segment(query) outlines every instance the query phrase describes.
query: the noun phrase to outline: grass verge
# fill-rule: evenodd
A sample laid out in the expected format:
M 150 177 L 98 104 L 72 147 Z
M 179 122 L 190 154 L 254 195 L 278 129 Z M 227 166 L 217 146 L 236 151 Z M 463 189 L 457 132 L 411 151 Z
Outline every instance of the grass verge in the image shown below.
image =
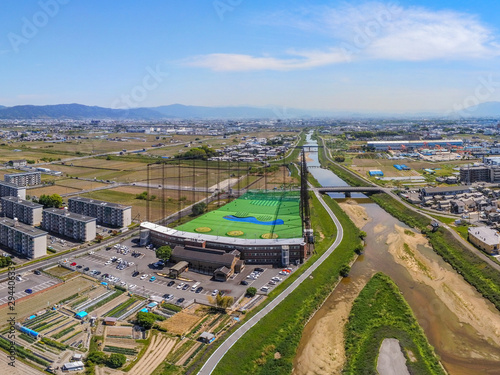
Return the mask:
M 390 337 L 398 339 L 403 353 L 406 358 L 406 364 L 411 374 L 445 374 L 431 346 L 428 342 L 411 309 L 400 293 L 399 289 L 389 277 L 381 273 L 376 273 L 366 285 L 354 302 L 345 331 L 345 344 L 347 361 L 342 374 L 353 374 L 377 373 L 377 360 L 380 346 L 383 340 Z

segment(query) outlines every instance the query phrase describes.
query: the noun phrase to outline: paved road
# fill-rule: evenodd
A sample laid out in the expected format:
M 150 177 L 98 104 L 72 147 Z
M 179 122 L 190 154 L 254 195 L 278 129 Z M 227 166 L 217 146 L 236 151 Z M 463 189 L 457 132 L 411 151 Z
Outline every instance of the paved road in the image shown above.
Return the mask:
M 321 195 L 316 192 L 316 195 L 323 206 L 327 211 L 333 220 L 338 230 L 336 239 L 327 251 L 312 265 L 277 297 L 270 303 L 236 330 L 224 343 L 217 348 L 204 365 L 199 372 L 198 375 L 206 375 L 211 374 L 219 362 L 234 344 L 239 339 L 261 319 L 271 311 L 282 301 L 301 283 L 308 278 L 332 253 L 336 249 L 343 239 L 343 228 L 331 209 L 324 201 Z

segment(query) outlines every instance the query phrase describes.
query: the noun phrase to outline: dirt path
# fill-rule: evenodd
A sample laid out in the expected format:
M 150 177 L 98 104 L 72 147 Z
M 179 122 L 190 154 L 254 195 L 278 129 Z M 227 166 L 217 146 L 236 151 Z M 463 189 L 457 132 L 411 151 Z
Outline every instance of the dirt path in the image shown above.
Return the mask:
M 145 354 L 144 355 L 131 370 L 129 373 L 131 375 L 135 375 L 150 374 L 158 367 L 175 345 L 175 340 L 166 337 L 161 335 L 154 335 L 151 340 L 150 344 Z
M 449 309 L 455 313 L 462 324 L 471 326 L 485 338 L 496 343 L 500 342 L 500 319 L 497 311 L 493 310 L 492 305 L 479 295 L 472 286 L 463 280 L 459 274 L 441 267 L 438 263 L 429 259 L 421 254 L 417 248 L 418 244 L 427 244 L 427 240 L 423 235 L 415 233 L 411 235 L 401 227 L 396 226 L 396 231 L 388 236 L 387 240 L 389 251 L 393 256 L 396 262 L 404 266 L 415 281 L 426 284 L 432 288 Z M 473 355 L 483 358 L 482 353 L 478 352 Z M 500 360 L 500 351 L 494 360 Z
M 200 342 L 195 342 L 197 343 L 187 351 L 176 363 L 177 366 L 182 366 L 184 363 L 189 357 L 201 344 Z

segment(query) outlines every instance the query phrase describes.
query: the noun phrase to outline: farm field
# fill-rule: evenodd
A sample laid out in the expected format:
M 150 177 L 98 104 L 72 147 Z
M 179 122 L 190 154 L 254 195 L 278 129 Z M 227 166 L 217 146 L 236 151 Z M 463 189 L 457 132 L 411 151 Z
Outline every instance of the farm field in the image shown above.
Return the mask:
M 267 238 L 298 238 L 302 236 L 302 228 L 299 209 L 299 197 L 297 192 L 285 192 L 271 191 L 266 193 L 252 191 L 214 211 L 209 212 L 189 222 L 177 227 L 178 230 L 197 233 L 203 233 L 248 239 Z
M 136 199 L 136 195 L 140 194 L 147 190 L 147 187 L 129 186 L 123 186 L 117 188 L 102 190 L 81 194 L 84 197 L 132 206 L 132 219 L 139 215 L 142 220 L 145 220 L 147 212 L 147 200 Z M 156 195 L 156 199 L 150 202 L 150 220 L 159 220 L 162 215 L 162 197 L 163 191 L 158 189 L 151 189 L 151 195 Z M 177 200 L 179 199 L 177 190 L 165 190 L 166 210 L 167 215 L 174 213 L 178 210 L 178 204 Z M 193 192 L 189 191 L 181 191 L 181 198 L 186 197 L 181 207 L 186 207 L 192 203 Z M 206 194 L 202 192 L 195 192 L 195 199 L 200 200 L 206 198 Z
M 29 297 L 29 298 L 16 302 L 16 310 L 17 318 L 20 320 L 36 312 L 53 305 L 64 299 L 89 287 L 94 284 L 92 281 L 83 277 L 78 277 L 58 285 L 49 290 L 43 292 Z M 0 309 L 0 322 L 8 322 L 8 315 L 9 310 L 7 305 Z

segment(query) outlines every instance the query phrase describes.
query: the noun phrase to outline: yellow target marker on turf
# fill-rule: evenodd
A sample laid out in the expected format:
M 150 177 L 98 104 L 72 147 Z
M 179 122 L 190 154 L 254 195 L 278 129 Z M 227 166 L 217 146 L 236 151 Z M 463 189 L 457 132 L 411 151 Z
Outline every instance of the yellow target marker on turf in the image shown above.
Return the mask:
M 230 231 L 226 233 L 229 236 L 235 237 L 244 235 L 244 232 L 239 230 L 232 230 L 234 231 Z
M 277 239 L 279 237 L 278 234 L 274 233 L 266 233 L 261 235 L 261 238 L 266 239 Z
M 212 229 L 208 227 L 199 227 L 195 229 L 196 232 L 205 233 L 212 231 Z

